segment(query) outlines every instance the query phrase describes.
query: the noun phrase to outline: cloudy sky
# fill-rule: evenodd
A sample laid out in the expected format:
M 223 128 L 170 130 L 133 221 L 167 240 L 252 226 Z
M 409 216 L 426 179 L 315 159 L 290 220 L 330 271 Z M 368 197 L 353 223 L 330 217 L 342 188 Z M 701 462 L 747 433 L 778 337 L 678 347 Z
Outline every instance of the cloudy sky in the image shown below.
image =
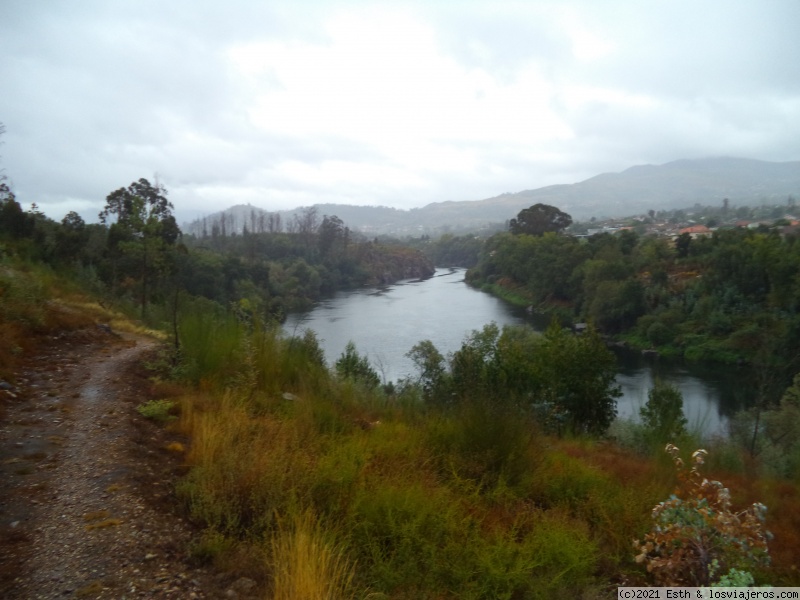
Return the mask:
M 54 220 L 73 209 L 94 222 L 109 192 L 142 177 L 164 183 L 181 221 L 243 202 L 274 210 L 327 202 L 408 208 L 446 200 L 472 200 L 558 183 L 571 183 L 638 164 L 660 164 L 676 159 L 726 155 L 777 161 L 800 160 L 800 3 L 796 0 L 577 0 L 380 2 L 203 0 L 3 0 L 0 4 L 0 121 L 5 127 L 0 164 L 24 208 L 34 201 Z

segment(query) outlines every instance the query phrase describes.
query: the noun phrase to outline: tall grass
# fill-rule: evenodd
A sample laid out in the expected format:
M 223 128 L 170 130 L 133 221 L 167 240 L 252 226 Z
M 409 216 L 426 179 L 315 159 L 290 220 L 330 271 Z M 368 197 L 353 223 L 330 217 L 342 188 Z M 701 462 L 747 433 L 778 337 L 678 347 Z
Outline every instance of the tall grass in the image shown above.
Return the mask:
M 311 512 L 305 511 L 293 517 L 290 523 L 281 523 L 271 541 L 271 561 L 268 567 L 272 572 L 273 590 L 270 597 L 274 600 L 343 600 L 354 597 L 353 589 L 354 565 L 348 560 L 343 546 L 330 540 L 330 534 L 318 521 Z
M 46 266 L 27 262 L 0 254 L 0 377 L 5 378 L 12 375 L 15 364 L 27 353 L 31 352 L 44 337 L 57 332 L 72 331 L 90 326 L 98 322 L 110 323 L 117 316 L 114 312 L 102 307 L 84 294 L 75 284 Z

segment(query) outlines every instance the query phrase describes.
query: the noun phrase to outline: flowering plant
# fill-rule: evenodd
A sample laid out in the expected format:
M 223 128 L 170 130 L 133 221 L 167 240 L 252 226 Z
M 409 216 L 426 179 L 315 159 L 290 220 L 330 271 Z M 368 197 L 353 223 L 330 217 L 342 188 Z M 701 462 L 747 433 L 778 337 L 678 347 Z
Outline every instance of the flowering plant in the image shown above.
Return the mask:
M 708 586 L 729 581 L 733 577 L 753 582 L 749 570 L 755 567 L 769 564 L 767 542 L 771 535 L 764 528 L 766 507 L 758 502 L 738 513 L 732 510 L 729 490 L 718 481 L 711 481 L 701 476 L 700 469 L 708 453 L 701 449 L 692 454 L 692 466 L 688 470 L 679 455 L 679 449 L 670 443 L 665 449 L 671 456 L 678 471 L 679 484 L 675 493 L 667 500 L 658 504 L 652 511 L 653 527 L 642 541 L 634 540 L 636 562 L 645 564 L 657 584 L 663 586 Z

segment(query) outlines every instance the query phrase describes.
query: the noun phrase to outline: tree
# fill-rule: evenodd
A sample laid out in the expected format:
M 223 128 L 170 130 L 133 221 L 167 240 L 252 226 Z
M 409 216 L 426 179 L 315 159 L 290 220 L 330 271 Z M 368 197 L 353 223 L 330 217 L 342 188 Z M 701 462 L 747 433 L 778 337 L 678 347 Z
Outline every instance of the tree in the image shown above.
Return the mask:
M 343 379 L 350 379 L 360 383 L 369 388 L 376 388 L 380 383 L 380 378 L 377 373 L 371 366 L 367 357 L 359 355 L 354 344 L 351 340 L 346 346 L 345 350 L 335 364 L 335 368 L 337 375 Z
M 56 242 L 58 258 L 61 260 L 70 260 L 78 257 L 88 241 L 88 232 L 86 224 L 80 215 L 74 211 L 70 211 L 61 221 L 61 226 L 56 232 Z
M 325 215 L 319 228 L 318 243 L 320 254 L 324 259 L 336 253 L 336 246 L 344 246 L 345 227 L 343 221 L 337 216 L 330 216 Z
M 31 236 L 35 223 L 34 219 L 24 213 L 13 192 L 5 181 L 7 178 L 0 170 L 0 233 L 4 233 L 13 238 L 21 238 Z M 5 126 L 0 122 L 0 137 L 5 133 Z
M 675 387 L 667 383 L 657 380 L 653 388 L 648 393 L 648 400 L 645 406 L 640 409 L 640 415 L 644 426 L 658 443 L 674 442 L 686 432 L 687 421 L 683 412 L 683 400 L 681 392 Z
M 675 241 L 675 246 L 677 253 L 678 258 L 684 258 L 688 257 L 691 245 L 693 240 L 689 233 L 682 233 Z
M 553 232 L 557 233 L 568 227 L 572 224 L 572 220 L 571 216 L 555 207 L 539 203 L 521 211 L 516 218 L 510 220 L 509 225 L 509 231 L 514 234 L 525 234 L 539 236 L 549 232 Z
M 429 400 L 443 399 L 441 392 L 446 386 L 447 375 L 445 367 L 445 359 L 430 340 L 423 340 L 416 345 L 405 355 L 413 361 L 420 373 L 419 382 L 422 386 L 425 397 Z
M 539 401 L 554 407 L 574 434 L 587 433 L 593 435 L 603 434 L 616 416 L 616 399 L 622 394 L 615 383 L 616 371 L 616 359 L 592 326 L 580 336 L 563 329 L 555 319 L 542 337 L 542 342 L 534 356 L 541 387 L 537 392 Z
M 4 233 L 8 235 L 12 238 L 26 238 L 32 235 L 35 224 L 35 220 L 31 215 L 24 212 L 19 204 L 16 200 L 15 196 L 6 183 L 0 181 L 0 233 Z
M 151 285 L 158 277 L 168 271 L 170 266 L 170 253 L 181 234 L 172 212 L 173 206 L 166 198 L 166 189 L 158 183 L 153 185 L 143 177 L 126 188 L 121 188 L 108 195 L 104 210 L 98 215 L 104 225 L 113 215 L 117 219 L 109 228 L 109 250 L 116 265 L 127 260 L 131 270 L 130 275 L 138 276 L 140 284 L 140 298 L 142 317 L 146 316 Z

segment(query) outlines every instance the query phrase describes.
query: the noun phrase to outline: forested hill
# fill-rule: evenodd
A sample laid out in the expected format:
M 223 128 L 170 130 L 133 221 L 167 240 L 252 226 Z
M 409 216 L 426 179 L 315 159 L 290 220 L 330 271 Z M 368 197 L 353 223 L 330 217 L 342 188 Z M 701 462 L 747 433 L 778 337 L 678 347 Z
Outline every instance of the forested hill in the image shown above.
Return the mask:
M 703 234 L 681 233 L 674 241 L 666 236 L 637 234 L 633 229 L 597 234 L 584 239 L 552 232 L 541 235 L 502 233 L 491 237 L 483 247 L 479 264 L 468 272 L 469 282 L 544 311 L 556 312 L 563 322 L 590 321 L 606 333 L 616 335 L 643 348 L 653 348 L 662 353 L 694 360 L 762 364 L 792 375 L 795 370 L 800 339 L 800 305 L 797 285 L 800 280 L 800 241 L 791 228 L 760 226 L 756 228 L 726 226 Z
M 592 217 L 618 217 L 655 210 L 690 208 L 696 204 L 719 205 L 725 197 L 734 205 L 786 202 L 788 196 L 800 197 L 800 162 L 770 162 L 738 158 L 709 158 L 693 160 L 680 160 L 660 165 L 639 165 L 618 173 L 604 173 L 578 183 L 555 185 L 500 195 L 482 200 L 436 202 L 418 209 L 402 210 L 381 206 L 319 205 L 315 207 L 320 215 L 338 215 L 354 229 L 369 235 L 388 234 L 412 235 L 485 230 L 504 223 L 524 208 L 539 203 L 557 206 L 577 219 L 586 220 Z M 206 226 L 220 219 L 221 214 L 227 214 L 231 222 L 241 231 L 252 215 L 269 214 L 268 207 L 237 206 L 205 218 Z M 284 223 L 291 222 L 303 209 L 291 211 L 276 211 Z M 203 228 L 203 218 L 184 227 L 185 231 L 198 232 Z
M 42 262 L 83 282 L 99 295 L 107 296 L 157 323 L 175 319 L 181 301 L 200 298 L 222 307 L 236 306 L 259 315 L 279 318 L 288 311 L 305 308 L 312 302 L 341 289 L 394 282 L 403 279 L 428 277 L 434 273 L 434 266 L 422 252 L 399 244 L 383 244 L 352 232 L 336 215 L 319 218 L 312 209 L 283 228 L 279 222 L 250 221 L 256 225 L 239 233 L 224 220 L 196 236 L 182 234 L 172 214 L 173 207 L 163 186 L 141 179 L 110 193 L 99 224 L 88 224 L 74 211 L 57 223 L 38 211 L 24 212 L 12 191 L 0 181 L 0 258 L 7 254 Z

